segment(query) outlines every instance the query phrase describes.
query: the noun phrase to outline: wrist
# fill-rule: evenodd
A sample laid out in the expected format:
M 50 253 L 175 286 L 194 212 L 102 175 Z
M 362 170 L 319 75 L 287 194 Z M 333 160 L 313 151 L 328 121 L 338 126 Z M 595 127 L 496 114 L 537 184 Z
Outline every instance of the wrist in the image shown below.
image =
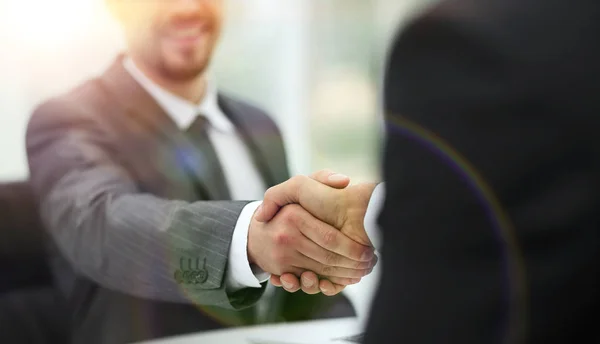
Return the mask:
M 362 183 L 355 186 L 360 189 L 359 190 L 359 199 L 361 207 L 366 213 L 366 209 L 370 201 L 372 195 L 375 189 L 378 184 L 376 183 Z
M 376 183 L 361 183 L 352 186 L 354 196 L 353 197 L 354 201 L 351 207 L 347 211 L 347 216 L 344 227 L 349 229 L 346 231 L 342 231 L 351 239 L 363 245 L 372 247 L 373 245 L 366 232 L 364 225 L 365 218 L 371 197 L 377 185 Z
M 259 224 L 257 220 L 255 220 L 255 217 L 260 210 L 261 208 L 260 206 L 254 213 L 251 219 L 248 231 L 247 244 L 247 255 L 248 261 L 251 265 L 256 264 L 256 256 L 254 250 L 255 245 L 254 244 L 255 242 L 253 234 L 255 233 L 256 229 L 256 228 Z

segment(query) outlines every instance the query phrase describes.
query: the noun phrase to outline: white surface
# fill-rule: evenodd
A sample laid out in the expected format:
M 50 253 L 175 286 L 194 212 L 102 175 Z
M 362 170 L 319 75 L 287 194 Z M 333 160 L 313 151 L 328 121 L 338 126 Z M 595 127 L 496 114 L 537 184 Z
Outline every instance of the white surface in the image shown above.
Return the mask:
M 257 344 L 262 342 L 265 344 L 308 344 L 327 343 L 329 339 L 351 336 L 361 333 L 362 329 L 359 324 L 356 318 L 342 318 L 338 319 L 314 321 L 285 324 L 257 326 L 224 330 L 211 331 L 200 334 L 181 336 L 164 340 L 158 340 L 140 343 L 137 344 L 216 344 L 222 343 L 231 344 Z M 341 344 L 344 342 L 337 342 Z

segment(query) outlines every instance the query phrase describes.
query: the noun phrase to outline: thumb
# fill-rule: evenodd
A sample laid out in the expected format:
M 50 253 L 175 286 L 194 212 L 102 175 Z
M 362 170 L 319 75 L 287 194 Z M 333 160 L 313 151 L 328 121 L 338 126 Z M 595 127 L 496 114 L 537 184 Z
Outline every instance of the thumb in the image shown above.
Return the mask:
M 334 172 L 328 169 L 324 169 L 316 172 L 310 175 L 310 178 L 323 184 L 337 189 L 342 189 L 348 186 L 350 182 L 350 178 L 348 176 Z
M 299 203 L 299 197 L 300 191 L 304 188 L 313 188 L 318 184 L 322 184 L 337 189 L 342 189 L 348 186 L 350 182 L 350 177 L 329 170 L 325 169 L 315 172 L 308 177 L 302 176 L 297 176 L 292 178 L 285 182 L 271 188 L 266 192 L 262 203 L 260 207 L 256 212 L 254 218 L 260 222 L 268 222 L 273 218 L 280 208 L 288 204 Z

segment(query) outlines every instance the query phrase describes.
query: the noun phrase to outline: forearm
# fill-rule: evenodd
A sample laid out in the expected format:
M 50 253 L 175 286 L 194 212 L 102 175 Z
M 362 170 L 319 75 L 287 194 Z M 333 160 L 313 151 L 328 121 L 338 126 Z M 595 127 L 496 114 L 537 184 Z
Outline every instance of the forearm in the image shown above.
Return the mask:
M 96 179 L 92 189 L 86 189 L 85 184 L 71 182 L 84 176 L 67 175 L 54 185 L 48 194 L 41 198 L 41 214 L 45 223 L 61 252 L 77 271 L 105 287 L 141 297 L 174 302 L 192 302 L 198 304 L 228 307 L 228 298 L 225 292 L 224 273 L 226 269 L 228 251 L 234 224 L 245 202 L 205 202 L 190 203 L 164 200 L 150 195 L 139 194 L 124 184 L 111 184 L 109 180 Z M 195 263 L 198 258 L 207 274 L 206 280 L 198 284 L 177 283 L 175 273 L 181 266 L 182 258 L 186 269 L 188 257 Z

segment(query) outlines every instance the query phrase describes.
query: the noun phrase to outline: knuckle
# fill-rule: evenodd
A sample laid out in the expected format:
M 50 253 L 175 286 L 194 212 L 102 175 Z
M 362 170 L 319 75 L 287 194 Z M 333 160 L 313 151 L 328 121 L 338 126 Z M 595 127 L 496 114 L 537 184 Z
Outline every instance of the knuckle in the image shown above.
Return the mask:
M 301 207 L 295 204 L 291 204 L 283 208 L 282 219 L 287 226 L 294 227 L 299 227 L 303 224 L 303 219 L 301 213 Z
M 338 235 L 337 231 L 333 230 L 326 230 L 323 234 L 323 239 L 324 243 L 327 247 L 331 247 L 336 245 L 337 241 L 337 237 Z
M 296 175 L 289 179 L 288 182 L 289 187 L 288 190 L 293 191 L 293 194 L 296 194 L 298 190 L 302 184 L 302 176 Z
M 330 266 L 337 265 L 339 261 L 339 256 L 336 254 L 332 252 L 327 252 L 325 256 L 325 264 L 330 265 Z
M 291 235 L 284 231 L 278 231 L 274 236 L 274 241 L 277 246 L 286 246 L 290 244 L 291 240 Z
M 282 216 L 288 217 L 289 216 L 293 216 L 297 215 L 299 209 L 297 208 L 301 208 L 299 205 L 295 204 L 288 204 L 282 208 L 280 212 L 281 212 Z
M 264 194 L 264 200 L 270 200 L 276 193 L 276 186 L 272 186 L 267 189 Z
M 352 264 L 354 265 L 353 268 L 356 269 L 364 269 L 368 264 L 368 263 L 357 261 L 356 261 Z
M 344 287 L 346 286 L 355 284 L 359 282 L 360 280 L 361 279 L 353 278 L 345 278 L 343 282 L 344 283 L 337 283 L 340 285 Z
M 303 192 L 303 190 L 308 181 L 309 177 L 302 175 L 298 175 L 294 177 L 293 178 L 292 182 L 294 193 L 294 197 L 296 201 L 299 201 L 300 196 Z
M 360 260 L 363 259 L 363 255 L 367 254 L 369 249 L 368 247 L 358 244 L 354 245 L 353 244 L 353 248 L 350 250 L 350 254 L 353 256 L 351 258 L 356 260 Z
M 290 228 L 294 228 L 298 226 L 299 219 L 298 218 L 297 214 L 296 214 L 292 212 L 288 212 L 284 218 L 284 222 L 287 227 Z
M 291 180 L 294 184 L 299 185 L 306 181 L 307 177 L 303 175 L 297 175 L 293 177 L 292 176 Z
M 291 209 L 288 205 L 281 210 L 280 214 L 280 219 L 285 225 L 289 225 L 293 223 L 296 215 L 295 216 L 293 209 Z
M 335 270 L 334 267 L 326 265 L 323 265 L 321 269 L 321 274 L 327 276 L 328 276 L 332 275 Z

